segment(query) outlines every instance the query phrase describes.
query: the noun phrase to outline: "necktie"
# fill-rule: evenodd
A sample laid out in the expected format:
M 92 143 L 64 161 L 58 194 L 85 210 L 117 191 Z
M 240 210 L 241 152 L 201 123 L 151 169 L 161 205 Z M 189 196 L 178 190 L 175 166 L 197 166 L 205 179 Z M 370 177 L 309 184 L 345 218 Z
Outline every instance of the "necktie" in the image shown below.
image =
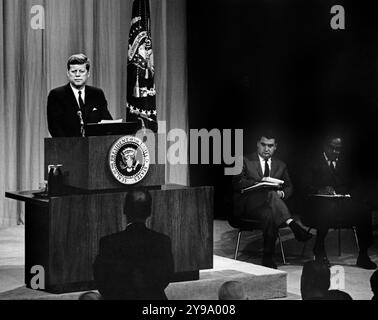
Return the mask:
M 82 97 L 82 92 L 80 91 L 78 91 L 79 96 L 78 100 L 79 102 L 79 106 L 81 110 L 81 112 L 82 110 L 83 112 L 84 104 Z
M 330 161 L 330 167 L 333 172 L 335 172 L 336 167 L 335 169 L 335 163 L 332 161 Z
M 265 160 L 265 164 L 264 177 L 269 177 L 270 175 L 270 169 L 268 164 L 268 160 L 266 158 Z

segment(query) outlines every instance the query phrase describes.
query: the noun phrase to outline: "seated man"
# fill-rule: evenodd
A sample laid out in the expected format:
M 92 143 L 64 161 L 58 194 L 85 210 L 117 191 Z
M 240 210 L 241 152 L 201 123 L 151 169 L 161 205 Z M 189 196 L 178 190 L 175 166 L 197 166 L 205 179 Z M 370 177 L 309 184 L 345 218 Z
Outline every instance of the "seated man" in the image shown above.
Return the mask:
M 243 169 L 241 174 L 233 177 L 233 187 L 236 192 L 234 195 L 234 215 L 240 217 L 260 220 L 262 222 L 264 239 L 264 249 L 262 265 L 273 268 L 277 268 L 273 259 L 278 229 L 281 225 L 288 225 L 294 233 L 296 239 L 300 241 L 306 241 L 313 236 L 308 233 L 297 224 L 291 217 L 289 210 L 284 201 L 290 197 L 293 192 L 293 187 L 288 172 L 286 164 L 273 156 L 277 148 L 276 137 L 270 131 L 260 134 L 257 143 L 257 152 L 243 158 Z M 263 188 L 259 190 L 251 190 L 247 192 L 241 193 L 244 188 L 251 186 L 261 181 L 263 177 L 267 177 L 276 178 L 284 181 L 282 190 L 274 190 L 267 188 Z
M 104 237 L 100 240 L 99 253 L 94 263 L 94 278 L 97 283 L 99 291 L 105 300 L 166 300 L 167 298 L 164 291 L 171 279 L 174 269 L 171 248 L 171 241 L 169 237 L 165 235 L 146 228 L 145 222 L 151 213 L 151 197 L 148 191 L 140 190 L 132 190 L 126 194 L 124 210 L 127 220 L 127 225 L 124 231 Z
M 333 134 L 326 137 L 322 151 L 309 162 L 302 176 L 303 191 L 309 196 L 306 202 L 306 217 L 307 223 L 317 229 L 317 233 L 315 245 L 313 250 L 315 255 L 315 260 L 322 260 L 329 265 L 324 242 L 329 228 L 341 226 L 356 226 L 360 250 L 357 262 L 357 266 L 367 269 L 374 269 L 378 266 L 371 261 L 368 255 L 368 248 L 373 243 L 372 224 L 371 213 L 368 206 L 358 199 L 354 197 L 352 187 L 351 180 L 344 160 L 341 153 L 342 145 L 342 139 L 339 134 Z M 339 195 L 348 195 L 348 197 L 339 197 Z
M 67 75 L 69 82 L 67 85 L 51 90 L 48 97 L 47 110 L 48 128 L 52 137 L 66 137 L 83 136 L 84 133 L 82 129 L 83 125 L 90 123 L 97 123 L 103 120 L 111 120 L 112 118 L 107 107 L 107 102 L 101 89 L 86 85 L 90 75 L 90 60 L 83 54 L 76 54 L 69 58 L 67 64 Z

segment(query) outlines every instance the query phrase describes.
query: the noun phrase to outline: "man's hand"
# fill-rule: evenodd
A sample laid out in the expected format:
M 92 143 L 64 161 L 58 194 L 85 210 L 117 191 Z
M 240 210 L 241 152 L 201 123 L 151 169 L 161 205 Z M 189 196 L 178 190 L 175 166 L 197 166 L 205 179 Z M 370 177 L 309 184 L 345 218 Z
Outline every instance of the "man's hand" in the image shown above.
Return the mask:
M 320 194 L 329 195 L 335 195 L 336 193 L 335 189 L 333 188 L 335 187 L 330 186 L 326 186 L 318 190 L 319 195 Z
M 279 190 L 277 192 L 278 196 L 282 199 L 284 199 L 285 195 L 283 191 Z

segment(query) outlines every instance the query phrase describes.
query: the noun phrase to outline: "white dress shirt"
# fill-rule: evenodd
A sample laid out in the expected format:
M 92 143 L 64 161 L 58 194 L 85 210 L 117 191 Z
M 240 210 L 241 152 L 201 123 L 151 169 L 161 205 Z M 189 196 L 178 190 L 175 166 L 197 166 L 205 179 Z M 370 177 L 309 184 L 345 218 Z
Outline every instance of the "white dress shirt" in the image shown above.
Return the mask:
M 71 83 L 71 88 L 73 92 L 76 99 L 77 103 L 80 109 L 79 98 L 79 90 L 72 86 L 72 85 Z M 85 103 L 85 85 L 84 88 L 80 90 L 81 92 L 81 97 L 84 103 Z
M 258 155 L 260 162 L 260 164 L 262 169 L 263 175 L 265 172 L 265 159 L 259 155 Z M 272 161 L 270 157 L 267 162 L 268 162 L 269 170 L 270 174 L 271 172 L 271 163 Z
M 331 168 L 331 163 L 332 163 L 334 168 L 336 169 L 337 164 L 337 160 L 339 159 L 337 159 L 333 161 L 329 160 L 325 152 L 323 152 L 324 157 L 327 162 L 329 167 Z

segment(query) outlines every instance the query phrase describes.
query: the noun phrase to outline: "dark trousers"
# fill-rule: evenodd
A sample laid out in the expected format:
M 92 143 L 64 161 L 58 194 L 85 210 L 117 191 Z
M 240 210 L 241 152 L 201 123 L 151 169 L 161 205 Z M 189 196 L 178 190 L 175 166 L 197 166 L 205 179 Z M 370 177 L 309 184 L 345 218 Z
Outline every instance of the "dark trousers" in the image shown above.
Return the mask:
M 278 233 L 278 228 L 286 222 L 291 216 L 290 212 L 284 201 L 279 197 L 276 191 L 262 190 L 255 191 L 248 195 L 247 194 L 246 209 L 244 217 L 252 219 L 257 219 L 261 221 L 264 240 L 264 256 L 273 256 L 275 248 L 275 244 Z
M 326 255 L 325 244 L 325 239 L 330 228 L 341 228 L 356 227 L 357 235 L 361 252 L 366 253 L 368 248 L 372 245 L 373 241 L 372 220 L 371 213 L 368 206 L 367 206 L 361 202 L 348 198 L 340 198 L 336 199 L 326 198 L 311 198 L 309 201 L 309 210 L 310 216 L 307 220 L 309 221 L 309 225 L 317 229 L 317 234 L 314 248 L 313 250 L 315 255 Z

